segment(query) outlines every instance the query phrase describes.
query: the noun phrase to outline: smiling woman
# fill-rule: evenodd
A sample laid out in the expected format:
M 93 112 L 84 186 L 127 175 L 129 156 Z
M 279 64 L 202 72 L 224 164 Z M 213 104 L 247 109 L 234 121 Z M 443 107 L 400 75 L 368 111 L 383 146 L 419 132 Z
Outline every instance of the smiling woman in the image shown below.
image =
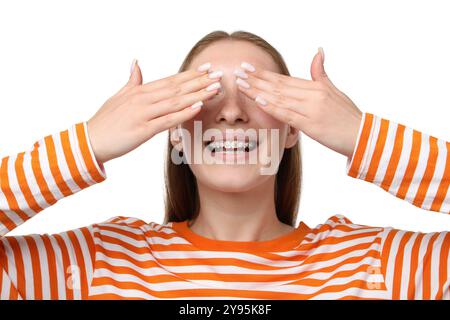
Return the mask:
M 206 62 L 211 62 L 213 67 L 223 72 L 221 80 L 223 90 L 227 94 L 213 97 L 206 101 L 202 111 L 193 120 L 178 125 L 193 137 L 194 121 L 200 121 L 206 131 L 213 128 L 219 131 L 224 138 L 226 130 L 260 131 L 265 130 L 270 131 L 260 143 L 255 153 L 268 156 L 276 162 L 275 172 L 271 176 L 262 174 L 265 163 L 256 163 L 243 166 L 182 164 L 176 166 L 169 158 L 174 144 L 180 141 L 169 141 L 166 162 L 166 185 L 167 189 L 165 222 L 191 220 L 196 218 L 202 209 L 201 219 L 208 220 L 203 223 L 199 220 L 191 227 L 199 232 L 208 224 L 211 236 L 226 239 L 252 240 L 267 232 L 269 237 L 274 237 L 292 230 L 296 220 L 300 193 L 301 173 L 300 145 L 298 131 L 256 107 L 255 103 L 239 91 L 235 82 L 237 73 L 245 76 L 245 72 L 239 68 L 241 64 L 251 66 L 250 61 L 261 68 L 290 75 L 281 55 L 268 43 L 255 35 L 244 32 L 234 32 L 231 36 L 223 32 L 213 32 L 201 39 L 189 52 L 179 70 L 181 72 L 191 69 Z M 188 143 L 192 148 L 183 148 L 188 157 L 193 153 L 193 148 L 203 141 L 197 140 Z M 274 195 L 266 198 L 265 204 L 261 200 L 261 195 Z M 226 218 L 231 212 L 235 212 L 232 221 Z M 277 133 L 277 139 L 272 141 L 272 133 Z M 254 212 L 243 215 L 237 212 Z
M 143 84 L 140 66 L 134 61 L 129 82 L 106 102 L 89 121 L 77 123 L 65 130 L 36 141 L 31 149 L 2 159 L 0 169 L 0 298 L 5 299 L 211 299 L 450 299 L 450 232 L 421 233 L 355 224 L 342 215 L 333 215 L 324 223 L 312 228 L 302 221 L 296 225 L 301 179 L 300 137 L 302 133 L 348 158 L 346 171 L 348 176 L 374 183 L 392 195 L 422 209 L 450 214 L 450 143 L 370 113 L 360 111 L 349 98 L 335 87 L 325 72 L 323 51 L 319 50 L 311 64 L 311 80 L 292 77 L 279 53 L 263 39 L 253 34 L 241 31 L 230 34 L 219 31 L 206 35 L 192 48 L 176 75 Z M 131 151 L 164 129 L 169 132 L 166 167 L 166 214 L 164 223 L 148 222 L 129 217 L 115 217 L 105 222 L 52 235 L 5 236 L 8 232 L 59 200 L 107 179 L 104 163 Z M 260 174 L 266 164 L 259 156 L 254 163 L 173 162 L 173 153 L 179 153 L 184 160 L 192 158 L 197 149 L 205 151 L 200 156 L 236 157 L 257 151 L 267 156 L 276 169 L 272 174 Z M 206 130 L 216 130 L 214 137 L 195 134 L 197 122 Z M 252 131 L 277 132 L 253 137 L 241 133 Z

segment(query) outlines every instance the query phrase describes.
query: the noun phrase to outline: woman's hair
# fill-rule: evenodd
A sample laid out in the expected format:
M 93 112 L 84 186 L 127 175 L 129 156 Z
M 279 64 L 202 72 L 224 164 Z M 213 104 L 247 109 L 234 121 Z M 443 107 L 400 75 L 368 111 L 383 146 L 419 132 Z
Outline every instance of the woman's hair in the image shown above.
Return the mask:
M 199 197 L 196 179 L 188 164 L 183 162 L 180 164 L 174 164 L 171 160 L 171 156 L 173 147 L 170 141 L 170 131 L 169 133 L 166 155 L 165 174 L 166 193 L 165 202 L 165 216 L 164 223 L 171 222 L 176 222 L 195 219 L 199 212 Z M 300 134 L 299 139 L 293 147 L 285 150 L 276 175 L 274 195 L 277 216 L 280 221 L 291 226 L 295 226 L 299 202 L 301 187 L 302 170 L 301 166 L 300 139 Z M 288 69 L 280 53 L 262 38 L 254 34 L 243 31 L 237 31 L 230 34 L 223 31 L 215 31 L 208 34 L 198 41 L 186 56 L 178 72 L 183 72 L 188 68 L 195 56 L 211 44 L 221 40 L 231 40 L 246 41 L 253 44 L 262 49 L 270 55 L 278 66 L 281 74 L 289 75 Z

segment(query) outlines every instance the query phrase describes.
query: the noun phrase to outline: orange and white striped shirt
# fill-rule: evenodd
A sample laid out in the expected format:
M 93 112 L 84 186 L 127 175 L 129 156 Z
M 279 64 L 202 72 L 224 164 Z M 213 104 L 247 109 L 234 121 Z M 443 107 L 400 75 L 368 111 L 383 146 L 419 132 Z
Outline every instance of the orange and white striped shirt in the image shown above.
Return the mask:
M 292 233 L 268 241 L 240 242 L 208 239 L 192 232 L 185 222 L 171 222 L 163 225 L 126 217 L 115 217 L 105 222 L 53 235 L 4 236 L 11 230 L 59 200 L 106 179 L 105 169 L 96 162 L 88 138 L 86 122 L 80 122 L 66 130 L 46 137 L 36 142 L 31 150 L 2 158 L 0 171 L 0 299 L 103 299 L 126 298 L 149 299 L 390 299 L 450 299 L 450 232 L 423 233 L 354 224 L 342 215 L 332 216 L 323 224 L 310 228 L 302 221 Z M 368 113 L 363 113 L 354 155 L 347 163 L 347 172 L 349 176 L 374 183 L 393 195 L 426 210 L 450 214 L 450 143 Z

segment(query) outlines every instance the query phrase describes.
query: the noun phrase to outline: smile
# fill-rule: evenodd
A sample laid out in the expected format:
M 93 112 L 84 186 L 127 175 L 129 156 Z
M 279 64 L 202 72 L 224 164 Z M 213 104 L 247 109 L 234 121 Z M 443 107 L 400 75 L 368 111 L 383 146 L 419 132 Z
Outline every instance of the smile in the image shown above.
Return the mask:
M 223 152 L 224 153 L 230 153 L 249 152 L 255 149 L 258 145 L 257 141 L 253 140 L 249 141 L 223 140 L 218 141 L 206 141 L 206 147 L 213 153 Z

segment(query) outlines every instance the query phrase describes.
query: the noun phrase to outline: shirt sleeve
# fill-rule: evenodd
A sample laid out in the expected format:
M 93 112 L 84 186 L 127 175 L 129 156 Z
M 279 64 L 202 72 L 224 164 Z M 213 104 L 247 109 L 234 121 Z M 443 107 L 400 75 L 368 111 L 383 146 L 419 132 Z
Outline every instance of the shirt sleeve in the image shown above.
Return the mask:
M 59 200 L 106 179 L 106 173 L 103 167 L 97 162 L 88 137 L 87 122 L 80 122 L 61 132 L 49 135 L 34 143 L 32 150 L 2 158 L 0 166 L 0 236 L 4 235 L 44 209 L 54 204 Z
M 347 162 L 347 175 L 354 178 L 364 180 L 375 184 L 391 194 L 420 208 L 431 211 L 450 213 L 450 195 L 449 191 L 450 177 L 450 142 L 425 134 L 401 124 L 382 118 L 370 113 L 363 113 L 355 149 L 351 158 Z
M 0 299 L 82 299 L 88 297 L 88 288 L 93 275 L 95 251 L 94 236 L 96 226 L 91 226 L 51 235 L 4 236 L 10 231 L 59 200 L 106 179 L 104 167 L 96 161 L 89 139 L 86 122 L 80 122 L 63 131 L 45 137 L 34 144 L 31 150 L 2 158 L 0 166 Z
M 391 228 L 387 228 L 382 232 L 381 251 L 381 267 L 385 280 L 386 287 L 389 291 L 392 299 L 410 300 L 415 299 L 419 300 L 440 299 L 450 300 L 450 256 L 449 252 L 450 244 L 450 231 L 426 233 L 406 231 Z
M 95 243 L 94 238 L 95 226 L 89 226 L 52 235 L 5 236 L 0 238 L 0 300 L 30 299 L 59 300 L 87 299 L 89 295 L 89 287 L 93 278 L 95 255 Z

